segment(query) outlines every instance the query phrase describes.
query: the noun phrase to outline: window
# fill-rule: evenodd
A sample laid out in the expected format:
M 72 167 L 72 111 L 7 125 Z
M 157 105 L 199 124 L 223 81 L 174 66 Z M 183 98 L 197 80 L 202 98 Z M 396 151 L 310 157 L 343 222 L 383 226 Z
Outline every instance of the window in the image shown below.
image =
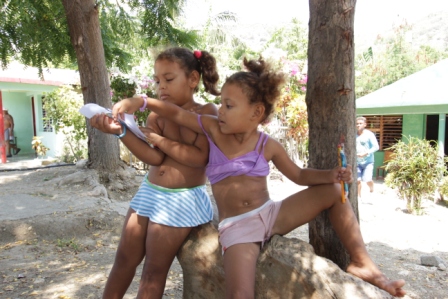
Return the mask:
M 51 118 L 47 118 L 47 113 L 44 108 L 44 98 L 42 98 L 42 114 L 43 128 L 43 132 L 53 132 L 53 121 Z
M 395 144 L 402 139 L 402 131 L 403 115 L 374 115 L 372 116 L 365 116 L 367 120 L 367 124 L 366 129 L 370 130 L 375 134 L 378 141 L 380 150 L 384 150 L 390 147 Z

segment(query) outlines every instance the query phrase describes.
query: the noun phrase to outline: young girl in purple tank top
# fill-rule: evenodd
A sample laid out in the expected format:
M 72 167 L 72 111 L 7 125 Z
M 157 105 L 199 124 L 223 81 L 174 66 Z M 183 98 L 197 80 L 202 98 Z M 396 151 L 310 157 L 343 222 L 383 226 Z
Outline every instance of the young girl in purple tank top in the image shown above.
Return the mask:
M 257 146 L 261 133 L 257 127 L 268 119 L 281 93 L 281 87 L 284 82 L 284 75 L 273 71 L 263 59 L 244 61 L 247 71 L 238 72 L 229 77 L 222 88 L 221 103 L 217 116 L 202 115 L 198 117 L 171 104 L 153 99 L 146 99 L 147 107 L 151 110 L 208 137 L 210 144 L 210 161 L 216 160 L 215 155 L 223 155 L 217 160 L 231 166 L 236 173 L 220 170 L 221 164 L 211 164 L 207 165 L 207 171 L 217 170 L 218 177 L 213 177 L 212 189 L 219 211 L 219 233 L 223 254 L 226 285 L 226 298 L 254 298 L 256 262 L 260 252 L 260 246 L 274 234 L 284 235 L 313 219 L 324 210 L 329 210 L 329 218 L 340 239 L 350 255 L 351 261 L 346 271 L 396 296 L 404 297 L 403 280 L 389 280 L 374 263 L 367 252 L 356 217 L 349 202 L 341 203 L 340 180 L 349 183 L 353 182 L 351 165 L 325 170 L 306 168 L 302 169 L 291 160 L 282 145 L 270 136 L 263 147 Z M 244 163 L 249 172 L 241 174 L 234 165 L 236 161 L 253 151 L 267 162 L 272 161 L 278 170 L 289 179 L 299 185 L 309 186 L 309 188 L 296 193 L 279 202 L 272 202 L 269 196 L 267 184 L 268 173 L 263 173 L 258 176 L 250 176 L 250 159 L 245 159 Z M 141 98 L 130 98 L 117 103 L 112 111 L 115 116 L 126 111 L 134 111 L 146 101 Z M 160 137 L 155 134 L 150 134 L 149 139 L 156 143 Z M 261 163 L 254 160 L 251 164 Z

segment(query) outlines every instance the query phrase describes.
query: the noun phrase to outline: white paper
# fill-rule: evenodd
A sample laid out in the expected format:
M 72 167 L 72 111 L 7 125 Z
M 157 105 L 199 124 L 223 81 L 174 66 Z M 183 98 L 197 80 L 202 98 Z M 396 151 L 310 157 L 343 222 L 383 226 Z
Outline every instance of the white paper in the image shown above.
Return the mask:
M 107 109 L 98 105 L 93 103 L 89 103 L 80 108 L 79 112 L 89 119 L 95 115 L 98 114 L 105 113 L 105 114 L 113 112 L 109 109 Z
M 94 116 L 94 115 L 103 113 L 106 114 L 111 114 L 111 109 L 107 109 L 103 107 L 93 103 L 89 103 L 80 108 L 79 112 L 89 119 Z M 142 131 L 139 128 L 135 121 L 134 116 L 133 114 L 124 114 L 124 119 L 120 119 L 126 126 L 129 130 L 133 132 L 137 137 L 147 142 L 146 137 Z M 153 146 L 150 143 L 151 147 Z

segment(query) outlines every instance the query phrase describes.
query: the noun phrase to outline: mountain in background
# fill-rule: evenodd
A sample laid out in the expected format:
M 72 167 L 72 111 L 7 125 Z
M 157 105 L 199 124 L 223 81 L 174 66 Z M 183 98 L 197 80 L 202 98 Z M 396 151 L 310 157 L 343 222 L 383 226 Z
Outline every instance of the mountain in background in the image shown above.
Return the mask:
M 409 22 L 408 25 L 411 25 L 411 29 L 406 33 L 405 38 L 414 48 L 418 48 L 423 45 L 427 45 L 440 51 L 448 51 L 448 11 L 443 11 L 430 14 L 423 18 L 419 19 L 413 23 Z M 368 48 L 374 46 L 378 39 L 370 40 L 362 35 L 362 33 L 356 35 L 356 27 L 355 30 L 355 53 L 364 52 Z M 380 36 L 387 39 L 392 38 L 395 33 L 394 29 L 392 28 L 380 34 L 376 37 Z
M 418 48 L 422 45 L 428 45 L 440 51 L 448 51 L 448 11 L 441 11 L 439 12 L 430 14 L 425 17 L 413 22 L 407 22 L 411 27 L 410 31 L 406 34 L 406 41 L 411 42 L 413 47 Z M 226 22 L 223 27 L 225 31 L 229 32 L 243 42 L 253 50 L 258 51 L 262 50 L 270 39 L 275 30 L 290 25 L 291 21 L 286 19 L 275 24 L 266 22 L 261 18 L 258 22 L 249 24 L 242 24 L 238 22 Z M 387 39 L 392 38 L 395 32 L 391 25 L 391 28 L 376 35 L 370 33 L 368 34 L 361 29 L 355 28 L 355 54 L 366 51 L 369 47 L 382 46 L 376 37 L 380 36 Z M 201 31 L 205 25 L 197 25 L 189 29 Z M 302 22 L 306 32 L 308 31 L 308 22 Z

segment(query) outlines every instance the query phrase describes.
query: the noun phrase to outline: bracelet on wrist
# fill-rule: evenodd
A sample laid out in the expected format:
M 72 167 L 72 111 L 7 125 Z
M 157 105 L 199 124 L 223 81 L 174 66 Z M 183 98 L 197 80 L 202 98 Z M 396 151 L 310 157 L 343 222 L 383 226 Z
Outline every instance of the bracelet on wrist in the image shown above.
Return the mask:
M 119 135 L 115 134 L 113 135 L 117 137 L 116 138 L 120 139 L 126 135 L 126 125 L 121 122 L 120 123 L 122 127 L 122 133 Z
M 139 108 L 140 113 L 141 112 L 144 112 L 146 108 L 147 104 L 147 98 L 148 98 L 146 94 L 139 95 L 141 96 L 139 97 L 143 98 L 144 102 L 142 106 L 142 107 Z

